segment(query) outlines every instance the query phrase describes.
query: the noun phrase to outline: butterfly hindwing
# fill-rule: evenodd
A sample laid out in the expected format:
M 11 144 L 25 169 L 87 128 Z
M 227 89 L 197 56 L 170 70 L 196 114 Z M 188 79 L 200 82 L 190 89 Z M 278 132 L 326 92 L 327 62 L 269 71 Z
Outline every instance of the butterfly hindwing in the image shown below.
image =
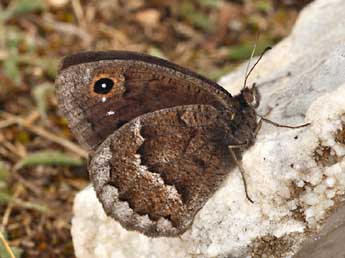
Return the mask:
M 189 105 L 165 109 L 143 115 L 129 122 L 109 136 L 99 147 L 92 158 L 90 169 L 91 178 L 98 196 L 107 214 L 115 218 L 125 227 L 132 230 L 137 230 L 151 236 L 163 235 L 170 236 L 177 235 L 183 232 L 190 226 L 196 213 L 218 187 L 232 167 L 228 150 L 228 136 L 232 134 L 219 113 L 214 107 L 207 105 Z

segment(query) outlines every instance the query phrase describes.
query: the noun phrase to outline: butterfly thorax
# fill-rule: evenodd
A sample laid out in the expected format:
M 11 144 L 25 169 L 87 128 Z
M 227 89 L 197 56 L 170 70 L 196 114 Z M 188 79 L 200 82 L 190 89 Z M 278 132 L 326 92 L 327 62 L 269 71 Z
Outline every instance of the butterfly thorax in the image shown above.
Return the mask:
M 232 110 L 230 110 L 225 114 L 228 125 L 232 132 L 231 139 L 229 139 L 229 145 L 245 145 L 248 147 L 254 143 L 258 126 L 257 116 L 255 108 L 259 103 L 259 96 L 256 89 L 251 89 L 245 88 L 241 93 L 233 98 L 233 105 L 235 112 Z

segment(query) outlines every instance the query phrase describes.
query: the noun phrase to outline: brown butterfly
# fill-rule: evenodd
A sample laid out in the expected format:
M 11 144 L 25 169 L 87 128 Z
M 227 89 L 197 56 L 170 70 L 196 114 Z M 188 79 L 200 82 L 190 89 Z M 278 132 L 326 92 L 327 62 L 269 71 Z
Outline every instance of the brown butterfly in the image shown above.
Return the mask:
M 253 143 L 258 125 L 255 109 L 259 100 L 256 88 L 244 88 L 239 95 L 233 96 L 216 83 L 192 71 L 162 59 L 142 54 L 122 51 L 108 51 L 104 52 L 85 52 L 69 56 L 63 59 L 56 82 L 59 107 L 76 137 L 90 152 L 89 172 L 93 185 L 106 213 L 121 223 L 126 229 L 139 231 L 148 236 L 178 236 L 189 228 L 196 214 L 220 186 L 235 164 L 233 153 L 239 159 L 242 151 Z M 239 146 L 233 150 L 229 146 Z

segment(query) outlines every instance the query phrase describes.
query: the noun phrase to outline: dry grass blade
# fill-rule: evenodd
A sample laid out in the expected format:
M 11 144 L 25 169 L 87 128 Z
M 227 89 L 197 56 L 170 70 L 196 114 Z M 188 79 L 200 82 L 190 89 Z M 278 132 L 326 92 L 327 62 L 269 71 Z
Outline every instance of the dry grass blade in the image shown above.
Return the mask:
M 88 156 L 87 152 L 75 144 L 63 138 L 57 136 L 51 133 L 44 129 L 44 128 L 27 123 L 27 121 L 26 120 L 22 118 L 8 113 L 4 112 L 0 113 L 5 119 L 15 121 L 15 123 L 40 136 L 46 139 L 56 143 L 60 145 L 73 152 L 79 156 L 85 158 L 89 157 Z
M 69 23 L 59 22 L 49 18 L 50 17 L 44 17 L 41 21 L 37 21 L 38 23 L 43 22 L 46 26 L 50 26 L 52 29 L 67 35 L 74 35 L 79 37 L 82 41 L 85 46 L 87 46 L 91 44 L 92 40 L 92 36 L 86 31 L 84 29 L 77 26 Z
M 6 249 L 6 250 L 11 258 L 16 258 L 14 254 L 7 241 L 3 235 L 1 231 L 0 232 L 0 238 L 2 242 Z
M 20 160 L 15 166 L 15 170 L 21 169 L 21 168 L 30 166 L 41 165 L 48 165 L 73 166 L 81 166 L 85 163 L 79 158 L 77 158 L 73 157 L 69 154 L 52 150 L 48 150 L 44 151 L 39 151 L 30 153 L 25 157 Z
M 5 202 L 12 203 L 10 202 L 14 203 L 14 205 L 27 209 L 34 210 L 38 211 L 42 213 L 49 213 L 49 209 L 45 206 L 38 204 L 25 201 L 5 193 L 0 192 L 0 201 Z
M 2 221 L 2 227 L 5 228 L 5 227 L 8 223 L 10 216 L 12 210 L 14 205 L 12 202 L 9 202 L 3 216 Z M 21 187 L 17 187 L 15 190 L 14 194 L 12 195 L 16 198 L 18 198 L 19 194 L 22 192 L 23 188 Z
M 9 127 L 10 126 L 16 123 L 17 122 L 11 119 L 5 119 L 7 120 L 0 121 L 0 129 L 3 128 Z

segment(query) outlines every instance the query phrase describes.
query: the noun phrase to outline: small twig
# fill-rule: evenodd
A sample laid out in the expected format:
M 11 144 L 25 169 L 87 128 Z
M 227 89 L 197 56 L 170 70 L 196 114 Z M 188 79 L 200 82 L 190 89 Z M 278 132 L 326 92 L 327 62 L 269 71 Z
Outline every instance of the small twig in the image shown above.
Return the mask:
M 2 242 L 5 247 L 7 252 L 11 258 L 16 258 L 7 241 L 3 235 L 1 231 L 0 232 L 0 238 Z
M 67 140 L 57 136 L 49 132 L 43 128 L 41 127 L 29 124 L 26 120 L 22 118 L 8 113 L 2 112 L 2 116 L 8 119 L 12 119 L 17 124 L 40 136 L 51 141 L 56 143 L 75 153 L 79 156 L 85 158 L 89 157 L 88 156 L 87 152 L 75 144 Z

